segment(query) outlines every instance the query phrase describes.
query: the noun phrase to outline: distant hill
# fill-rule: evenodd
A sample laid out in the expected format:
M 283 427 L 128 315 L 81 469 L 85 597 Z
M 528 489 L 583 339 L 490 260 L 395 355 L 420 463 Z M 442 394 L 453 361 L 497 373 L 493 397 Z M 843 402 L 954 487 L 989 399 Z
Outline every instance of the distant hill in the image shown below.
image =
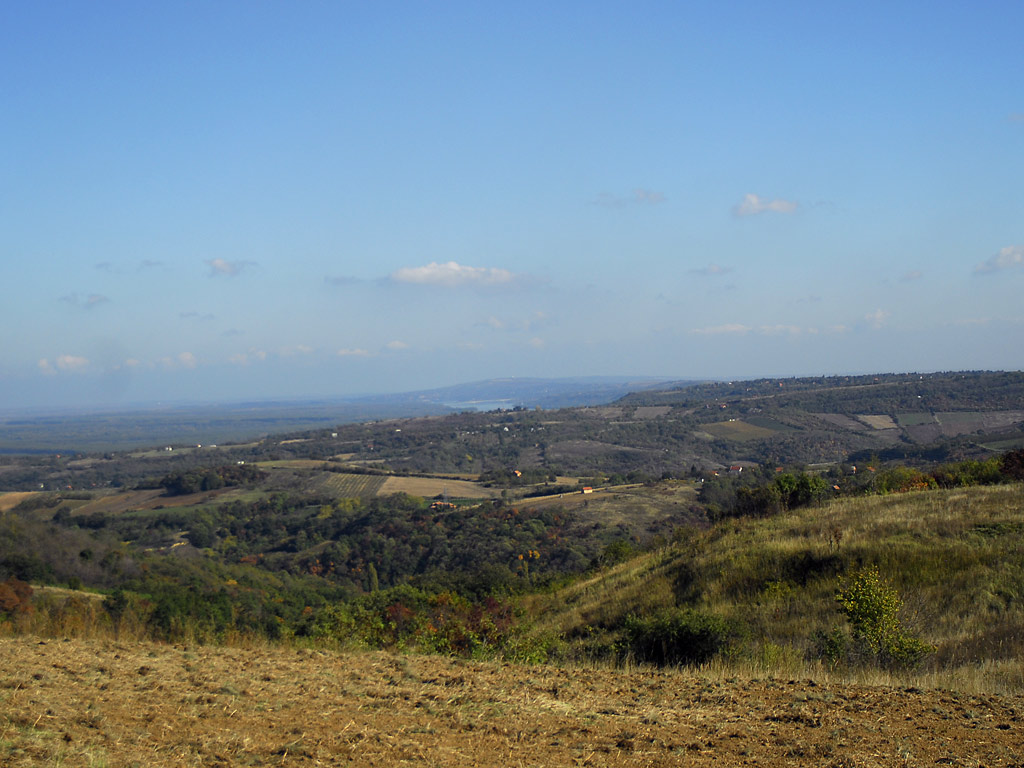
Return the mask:
M 268 401 L 162 406 L 93 412 L 79 412 L 0 414 L 0 454 L 67 453 L 123 450 L 162 445 L 203 444 L 250 440 L 272 435 L 376 420 L 449 414 L 465 410 L 491 410 L 499 408 L 559 408 L 606 403 L 653 386 L 669 386 L 664 379 L 613 377 L 587 377 L 558 379 L 526 378 L 497 379 L 406 393 L 295 401 Z

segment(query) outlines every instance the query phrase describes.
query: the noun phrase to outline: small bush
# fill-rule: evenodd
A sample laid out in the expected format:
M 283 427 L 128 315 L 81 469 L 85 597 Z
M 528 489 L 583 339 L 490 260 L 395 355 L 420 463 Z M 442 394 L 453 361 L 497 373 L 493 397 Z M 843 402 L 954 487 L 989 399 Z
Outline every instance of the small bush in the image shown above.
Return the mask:
M 634 616 L 627 617 L 624 626 L 623 651 L 638 661 L 660 665 L 692 665 L 704 663 L 727 647 L 729 631 L 724 620 L 715 615 L 689 609 L 675 609 L 650 617 L 642 618 Z
M 884 667 L 913 667 L 936 649 L 909 634 L 902 626 L 898 615 L 903 603 L 896 589 L 881 578 L 877 567 L 868 567 L 857 572 L 842 585 L 837 595 L 837 600 L 851 627 L 854 648 L 844 648 L 840 638 L 834 632 L 827 639 L 826 655 L 837 662 L 840 652 L 849 657 L 851 653 L 859 651 L 878 661 Z

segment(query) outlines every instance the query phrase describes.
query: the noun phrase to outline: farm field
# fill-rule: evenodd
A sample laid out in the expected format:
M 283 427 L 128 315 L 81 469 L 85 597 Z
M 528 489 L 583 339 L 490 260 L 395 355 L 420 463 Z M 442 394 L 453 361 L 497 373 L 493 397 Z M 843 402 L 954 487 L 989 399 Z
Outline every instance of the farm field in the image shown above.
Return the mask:
M 448 496 L 452 498 L 481 499 L 494 497 L 501 492 L 495 489 L 486 488 L 479 484 L 471 481 L 426 477 L 403 477 L 393 476 L 386 479 L 378 493 L 385 495 L 396 493 L 406 493 L 412 495 L 426 497 L 433 497 L 447 492 Z
M 896 429 L 897 425 L 891 416 L 885 415 L 857 414 L 856 418 L 873 429 L 877 430 Z
M 341 653 L 280 647 L 233 648 L 49 639 L 27 636 L 0 639 L 5 666 L 0 672 L 0 763 L 11 768 L 47 765 L 113 766 L 388 765 L 478 766 L 825 765 L 834 766 L 1019 765 L 1024 758 L 1021 696 L 959 693 L 890 685 L 870 686 L 826 680 L 723 679 L 713 674 L 670 670 L 561 668 L 382 653 Z
M 34 495 L 37 492 L 16 492 L 0 493 L 0 512 L 9 510 L 16 506 L 26 499 Z
M 329 473 L 325 472 L 318 474 L 308 489 L 314 492 L 322 493 L 339 498 L 370 498 L 378 494 L 387 478 L 376 475 L 337 473 Z
M 766 438 L 770 437 L 775 434 L 773 430 L 758 426 L 742 421 L 725 421 L 706 424 L 702 425 L 702 430 L 718 438 L 730 440 L 743 441 Z

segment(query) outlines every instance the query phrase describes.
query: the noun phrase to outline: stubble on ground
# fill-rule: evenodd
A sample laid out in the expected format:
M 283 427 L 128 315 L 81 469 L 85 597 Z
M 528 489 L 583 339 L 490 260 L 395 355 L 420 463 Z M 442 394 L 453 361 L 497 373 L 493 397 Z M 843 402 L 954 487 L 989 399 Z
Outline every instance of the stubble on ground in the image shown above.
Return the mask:
M 1024 700 L 1018 696 L 996 696 L 779 680 L 710 680 L 681 671 L 573 669 L 378 653 L 339 653 L 281 648 L 192 647 L 12 637 L 0 639 L 0 764 L 7 766 L 275 766 L 279 765 L 586 766 L 734 765 L 913 766 L 1015 766 L 1024 764 Z

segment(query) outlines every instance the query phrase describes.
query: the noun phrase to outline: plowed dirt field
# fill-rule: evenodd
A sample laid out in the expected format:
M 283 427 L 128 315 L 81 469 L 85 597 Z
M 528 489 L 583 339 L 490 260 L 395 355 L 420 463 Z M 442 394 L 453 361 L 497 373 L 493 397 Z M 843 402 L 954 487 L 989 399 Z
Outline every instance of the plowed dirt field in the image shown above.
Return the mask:
M 278 648 L 247 649 L 91 642 L 17 637 L 0 639 L 0 766 L 422 766 L 843 766 L 1019 766 L 1024 758 L 1024 699 L 1018 696 L 981 696 L 934 691 L 764 680 L 713 681 L 681 672 L 562 669 L 376 653 L 343 654 Z

